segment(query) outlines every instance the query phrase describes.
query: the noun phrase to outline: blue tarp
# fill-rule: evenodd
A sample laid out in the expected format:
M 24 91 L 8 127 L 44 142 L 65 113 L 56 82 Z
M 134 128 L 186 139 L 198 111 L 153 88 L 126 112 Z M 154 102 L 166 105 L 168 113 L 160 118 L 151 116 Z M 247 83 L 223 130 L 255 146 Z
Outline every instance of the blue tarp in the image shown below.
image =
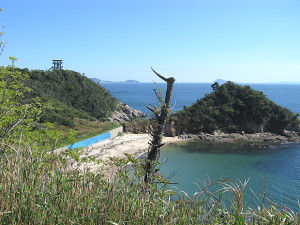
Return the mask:
M 86 147 L 98 142 L 105 140 L 111 137 L 110 131 L 106 133 L 102 134 L 94 137 L 92 138 L 87 139 L 83 141 L 78 142 L 71 145 L 67 146 L 68 150 L 70 148 L 75 148 Z

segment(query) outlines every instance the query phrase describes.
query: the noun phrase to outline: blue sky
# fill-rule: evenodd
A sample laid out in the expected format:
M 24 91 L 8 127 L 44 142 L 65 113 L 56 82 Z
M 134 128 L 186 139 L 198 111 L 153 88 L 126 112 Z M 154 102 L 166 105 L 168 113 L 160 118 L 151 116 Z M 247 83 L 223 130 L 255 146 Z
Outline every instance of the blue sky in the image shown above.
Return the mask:
M 144 82 L 150 82 L 157 80 L 151 70 L 151 65 L 160 73 L 166 76 L 174 76 L 178 82 L 212 82 L 218 78 L 247 83 L 276 82 L 281 81 L 300 82 L 300 0 L 205 0 L 188 0 L 184 1 L 172 0 L 105 0 L 1 0 L 0 7 L 4 9 L 0 14 L 0 26 L 6 26 L 2 31 L 6 33 L 1 39 L 7 42 L 5 50 L 0 57 L 0 65 L 9 65 L 8 55 L 14 56 L 20 59 L 15 63 L 21 68 L 26 67 L 30 69 L 49 69 L 51 65 L 51 60 L 56 58 L 63 59 L 65 69 L 69 69 L 84 73 L 89 77 L 94 77 L 105 80 L 122 81 L 129 79 L 134 79 Z

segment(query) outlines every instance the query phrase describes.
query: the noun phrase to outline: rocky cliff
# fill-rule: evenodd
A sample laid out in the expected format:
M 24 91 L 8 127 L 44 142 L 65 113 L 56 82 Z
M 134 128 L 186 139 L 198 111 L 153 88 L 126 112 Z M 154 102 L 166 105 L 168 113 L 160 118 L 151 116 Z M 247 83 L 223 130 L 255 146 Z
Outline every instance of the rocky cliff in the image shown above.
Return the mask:
M 120 103 L 117 110 L 115 110 L 109 118 L 107 118 L 108 121 L 115 122 L 120 122 L 129 121 L 136 118 L 142 118 L 147 116 L 148 115 L 138 110 L 134 109 L 127 105 L 122 103 Z

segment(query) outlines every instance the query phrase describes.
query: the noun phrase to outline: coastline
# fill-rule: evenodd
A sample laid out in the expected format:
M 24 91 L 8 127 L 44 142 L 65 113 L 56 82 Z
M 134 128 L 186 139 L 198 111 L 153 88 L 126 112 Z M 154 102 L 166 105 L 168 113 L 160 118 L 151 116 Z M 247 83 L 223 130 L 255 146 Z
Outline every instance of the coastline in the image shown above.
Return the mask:
M 251 145 L 254 147 L 269 147 L 268 143 L 269 144 L 273 144 L 296 143 L 300 143 L 300 133 L 293 131 L 286 131 L 281 135 L 267 132 L 261 133 L 255 133 L 251 134 L 241 133 L 232 133 L 214 132 L 214 134 L 203 133 L 197 134 L 183 134 L 178 136 L 178 138 L 183 140 L 190 141 L 205 141 L 215 143 L 220 143 L 241 142 L 245 142 L 245 145 Z
M 115 168 L 108 164 L 110 162 L 110 158 L 126 158 L 125 154 L 130 154 L 136 157 L 142 157 L 148 150 L 151 137 L 147 134 L 139 134 L 123 133 L 122 135 L 96 143 L 83 149 L 83 153 L 81 157 L 92 157 L 103 162 L 99 164 L 92 162 L 77 163 L 70 159 L 70 168 L 75 170 L 95 172 L 102 171 L 105 179 L 110 179 L 116 168 Z M 236 133 L 227 134 L 219 132 L 215 132 L 214 134 L 201 133 L 196 135 L 192 134 L 185 134 L 173 137 L 163 137 L 163 144 L 169 144 L 178 142 L 199 141 L 214 143 L 244 142 L 245 145 L 249 145 L 253 147 L 266 148 L 273 146 L 270 144 L 293 143 L 300 143 L 300 138 L 299 133 L 293 132 L 286 132 L 285 135 L 280 135 L 269 133 L 242 134 Z
M 71 169 L 82 171 L 87 171 L 96 172 L 102 170 L 105 178 L 109 178 L 113 174 L 114 169 L 107 165 L 111 158 L 126 158 L 125 154 L 130 154 L 134 156 L 134 157 L 138 157 L 147 152 L 149 146 L 150 136 L 147 134 L 137 134 L 123 133 L 123 135 L 119 136 L 96 143 L 90 146 L 83 149 L 82 157 L 94 157 L 98 160 L 102 160 L 102 164 L 97 164 L 93 162 L 87 162 L 78 164 L 71 159 L 70 165 Z M 176 137 L 163 137 L 163 143 L 165 144 L 178 142 L 183 141 L 187 141 Z

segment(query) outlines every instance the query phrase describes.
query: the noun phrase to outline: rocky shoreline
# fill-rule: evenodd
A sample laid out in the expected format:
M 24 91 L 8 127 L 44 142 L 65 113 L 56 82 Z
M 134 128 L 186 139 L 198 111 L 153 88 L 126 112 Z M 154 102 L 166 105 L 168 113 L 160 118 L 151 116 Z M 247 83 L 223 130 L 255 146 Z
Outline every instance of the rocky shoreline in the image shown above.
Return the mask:
M 223 143 L 240 142 L 244 142 L 244 144 L 253 147 L 270 147 L 274 144 L 293 143 L 300 143 L 300 133 L 293 131 L 285 131 L 282 135 L 271 133 L 256 133 L 252 134 L 238 133 L 229 133 L 229 134 L 221 132 L 215 132 L 212 134 L 205 133 L 193 134 L 182 134 L 177 137 L 182 140 L 191 141 L 204 141 L 216 143 Z

